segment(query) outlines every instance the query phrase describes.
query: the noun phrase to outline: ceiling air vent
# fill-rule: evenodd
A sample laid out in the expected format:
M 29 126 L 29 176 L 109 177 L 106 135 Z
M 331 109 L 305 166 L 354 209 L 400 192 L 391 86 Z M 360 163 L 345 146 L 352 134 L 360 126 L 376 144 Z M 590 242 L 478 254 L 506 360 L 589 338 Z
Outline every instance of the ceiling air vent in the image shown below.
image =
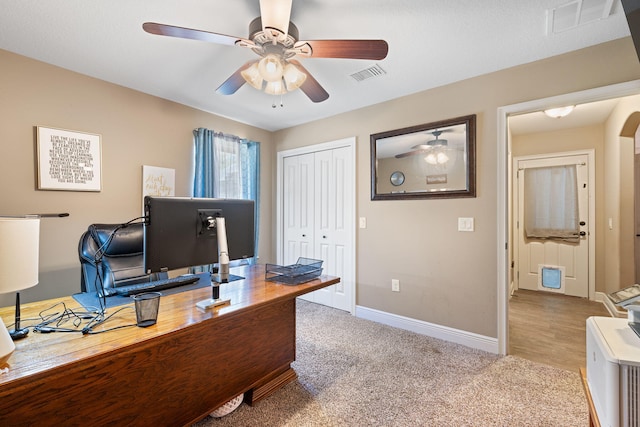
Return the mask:
M 552 9 L 547 9 L 547 34 L 560 33 L 594 21 L 607 18 L 611 15 L 613 4 L 613 0 L 575 0 Z
M 352 74 L 350 76 L 358 82 L 360 82 L 370 78 L 381 76 L 387 73 L 377 64 L 373 66 Z

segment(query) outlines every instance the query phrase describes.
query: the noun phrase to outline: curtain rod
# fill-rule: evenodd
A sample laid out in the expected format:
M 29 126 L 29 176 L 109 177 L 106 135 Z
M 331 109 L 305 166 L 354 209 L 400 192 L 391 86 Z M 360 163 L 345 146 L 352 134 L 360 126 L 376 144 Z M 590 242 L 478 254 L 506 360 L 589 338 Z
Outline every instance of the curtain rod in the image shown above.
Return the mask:
M 518 170 L 534 169 L 539 168 L 551 167 L 568 166 L 573 166 L 571 165 L 580 166 L 586 166 L 586 162 L 581 162 L 583 163 L 571 163 L 562 165 L 548 166 L 533 166 L 526 168 L 528 167 L 519 167 Z

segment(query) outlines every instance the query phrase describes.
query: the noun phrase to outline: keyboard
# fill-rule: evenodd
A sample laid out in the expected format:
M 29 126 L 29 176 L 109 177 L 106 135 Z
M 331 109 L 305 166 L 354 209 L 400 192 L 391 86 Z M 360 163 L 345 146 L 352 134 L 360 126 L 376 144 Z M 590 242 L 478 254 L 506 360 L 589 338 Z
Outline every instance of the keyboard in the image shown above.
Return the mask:
M 174 278 L 155 280 L 157 281 L 146 282 L 118 287 L 110 290 L 109 296 L 117 295 L 124 296 L 129 296 L 145 292 L 152 292 L 164 290 L 187 285 L 199 281 L 200 277 L 196 275 L 187 275 L 185 276 L 178 276 Z

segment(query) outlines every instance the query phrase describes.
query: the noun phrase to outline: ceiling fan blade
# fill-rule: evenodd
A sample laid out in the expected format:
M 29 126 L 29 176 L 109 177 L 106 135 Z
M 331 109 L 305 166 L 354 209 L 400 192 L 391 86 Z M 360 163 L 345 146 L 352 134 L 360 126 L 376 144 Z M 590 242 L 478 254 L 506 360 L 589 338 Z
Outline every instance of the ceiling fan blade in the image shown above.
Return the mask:
M 146 22 L 142 25 L 145 32 L 152 34 L 196 40 L 232 46 L 239 42 L 253 44 L 253 42 L 237 37 L 199 30 L 168 25 L 150 22 Z
M 257 61 L 249 61 L 242 66 L 237 70 L 224 82 L 216 89 L 216 92 L 225 95 L 229 95 L 233 94 L 241 87 L 246 83 L 245 79 L 242 77 L 241 72 L 249 67 Z
M 292 5 L 292 0 L 260 0 L 260 6 L 262 26 L 263 31 L 268 34 L 271 34 L 275 39 L 282 40 L 286 39 L 288 30 Z
M 302 66 L 300 62 L 292 59 L 288 61 L 294 65 L 307 75 L 306 79 L 300 88 L 309 98 L 312 102 L 317 103 L 322 102 L 329 98 L 329 95 L 326 91 L 309 72 L 307 69 Z
M 418 150 L 415 150 L 399 154 L 395 155 L 395 158 L 399 158 L 398 159 L 412 156 L 417 155 L 423 154 L 427 154 L 427 153 L 432 150 L 427 150 L 422 149 Z
M 386 41 L 382 40 L 309 40 L 307 41 L 300 41 L 295 44 L 294 47 L 298 54 L 316 58 L 336 58 L 355 59 L 382 60 L 388 55 L 388 45 Z

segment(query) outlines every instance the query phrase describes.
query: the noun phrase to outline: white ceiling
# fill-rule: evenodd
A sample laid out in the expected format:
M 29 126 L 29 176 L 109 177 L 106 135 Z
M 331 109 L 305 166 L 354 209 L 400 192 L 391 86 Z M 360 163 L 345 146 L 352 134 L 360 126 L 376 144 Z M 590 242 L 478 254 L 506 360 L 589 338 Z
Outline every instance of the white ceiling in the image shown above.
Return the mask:
M 302 40 L 378 38 L 388 41 L 389 53 L 386 59 L 379 61 L 310 58 L 300 60 L 331 96 L 327 101 L 315 105 L 299 90 L 281 98 L 263 94 L 246 84 L 232 96 L 219 95 L 214 90 L 243 64 L 256 56 L 248 49 L 148 34 L 142 30 L 142 22 L 151 21 L 247 38 L 249 22 L 259 15 L 259 0 L 0 0 L 0 48 L 110 82 L 269 130 L 276 130 L 323 118 L 453 82 L 624 37 L 630 34 L 620 0 L 613 0 L 612 15 L 558 33 L 548 32 L 547 11 L 569 4 L 563 11 L 571 9 L 576 0 L 304 0 L 293 0 L 291 19 L 297 26 Z M 350 75 L 377 63 L 387 74 L 357 83 Z M 577 0 L 586 10 L 611 0 Z

